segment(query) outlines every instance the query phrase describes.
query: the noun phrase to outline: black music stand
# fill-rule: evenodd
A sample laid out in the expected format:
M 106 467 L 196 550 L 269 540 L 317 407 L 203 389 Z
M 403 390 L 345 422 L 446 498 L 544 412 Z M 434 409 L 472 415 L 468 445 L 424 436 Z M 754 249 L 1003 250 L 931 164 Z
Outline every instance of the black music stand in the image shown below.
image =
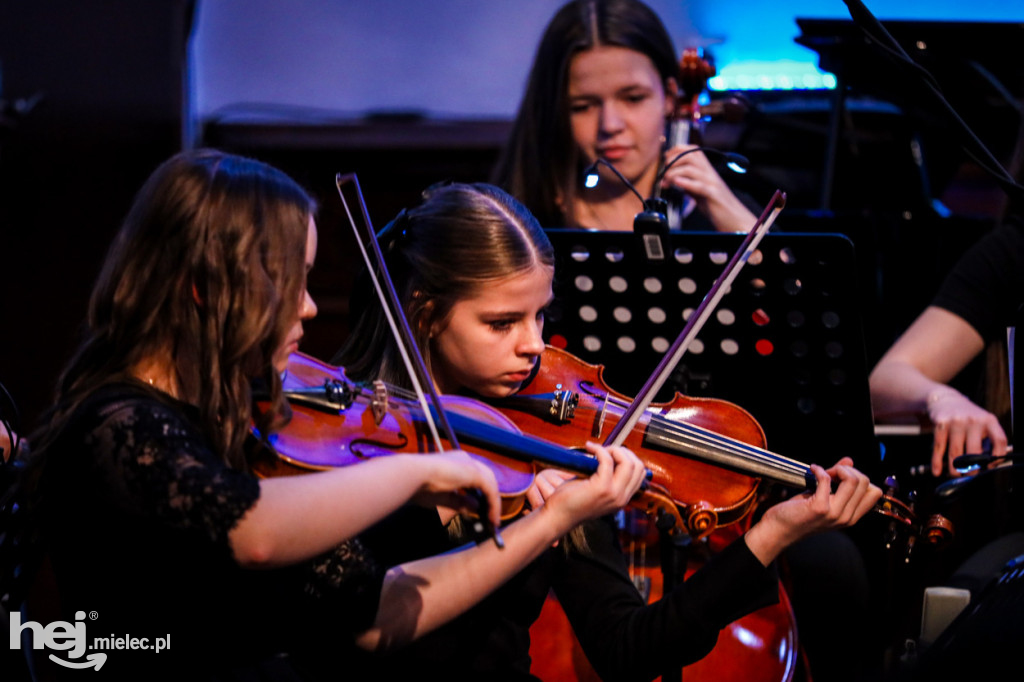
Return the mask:
M 689 396 L 709 396 L 731 401 L 748 410 L 766 431 L 768 449 L 804 461 L 830 465 L 847 454 L 870 476 L 879 461 L 870 404 L 853 243 L 841 234 L 767 234 L 760 245 L 664 387 L 658 400 L 669 399 L 675 390 Z M 605 378 L 610 387 L 631 396 L 638 391 L 684 326 L 684 312 L 696 309 L 743 239 L 743 235 L 696 232 L 670 232 L 665 241 L 663 259 L 649 257 L 641 235 L 628 232 L 598 232 L 570 229 L 547 230 L 556 252 L 555 304 L 548 316 L 544 332 L 550 344 L 561 347 L 591 363 L 606 365 Z

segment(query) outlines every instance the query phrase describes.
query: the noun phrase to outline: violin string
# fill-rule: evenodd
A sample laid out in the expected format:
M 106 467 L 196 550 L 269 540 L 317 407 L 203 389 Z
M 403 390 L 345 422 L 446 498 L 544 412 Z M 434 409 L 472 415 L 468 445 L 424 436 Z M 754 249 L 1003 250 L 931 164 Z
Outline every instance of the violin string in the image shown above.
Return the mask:
M 700 427 L 675 421 L 653 412 L 649 412 L 651 423 L 659 427 L 661 431 L 657 435 L 670 439 L 675 438 L 677 443 L 685 449 L 686 444 L 698 443 L 729 454 L 754 461 L 781 472 L 804 474 L 808 468 L 805 464 Z M 612 398 L 610 402 L 613 406 L 625 407 L 625 402 Z
M 650 423 L 659 429 L 658 435 L 686 452 L 702 445 L 709 449 L 718 451 L 760 464 L 772 470 L 804 476 L 808 468 L 805 464 L 695 425 L 678 422 L 649 410 Z M 387 384 L 388 391 L 399 398 L 414 399 L 416 394 L 409 390 Z M 608 403 L 614 407 L 625 408 L 625 402 L 610 396 Z

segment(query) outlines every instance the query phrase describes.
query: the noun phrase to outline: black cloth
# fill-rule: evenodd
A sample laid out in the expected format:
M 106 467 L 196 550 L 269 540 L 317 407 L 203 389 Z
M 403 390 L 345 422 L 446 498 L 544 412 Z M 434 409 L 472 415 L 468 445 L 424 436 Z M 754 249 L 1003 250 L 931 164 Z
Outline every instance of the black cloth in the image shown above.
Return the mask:
M 1007 327 L 1013 325 L 1015 317 L 1024 298 L 1024 220 L 1016 216 L 1002 223 L 977 241 L 958 261 L 945 279 L 933 301 L 933 305 L 954 313 L 969 323 L 986 341 L 1005 340 Z
M 666 666 L 685 664 L 701 658 L 714 647 L 720 630 L 731 622 L 778 599 L 778 578 L 774 568 L 764 568 L 742 541 L 734 542 L 665 598 L 653 604 L 645 604 L 630 578 L 613 519 L 605 518 L 584 524 L 588 551 L 566 550 L 561 546 L 551 548 L 482 603 L 449 624 L 382 660 L 369 661 L 385 679 L 401 679 L 410 675 L 443 676 L 447 679 L 530 680 L 530 627 L 537 619 L 551 589 L 562 605 L 591 664 L 604 680 L 649 680 L 661 674 Z M 393 564 L 442 550 L 447 538 L 435 512 L 410 509 L 389 519 L 384 526 L 362 536 L 376 558 Z M 395 536 L 410 537 L 410 544 L 394 545 Z
M 214 452 L 198 424 L 198 411 L 138 382 L 110 384 L 88 397 L 74 413 L 48 454 L 41 480 L 40 528 L 59 599 L 30 601 L 28 615 L 54 613 L 70 623 L 81 613 L 90 645 L 98 637 L 149 639 L 151 648 L 159 637 L 168 645 L 163 652 L 110 648 L 99 676 L 117 679 L 292 679 L 299 675 L 287 662 L 287 653 L 328 643 L 336 653 L 354 649 L 352 634 L 373 623 L 384 572 L 356 538 L 319 557 L 280 570 L 245 570 L 234 561 L 227 534 L 258 500 L 260 490 L 257 476 L 228 467 Z M 70 675 L 84 672 L 58 668 Z

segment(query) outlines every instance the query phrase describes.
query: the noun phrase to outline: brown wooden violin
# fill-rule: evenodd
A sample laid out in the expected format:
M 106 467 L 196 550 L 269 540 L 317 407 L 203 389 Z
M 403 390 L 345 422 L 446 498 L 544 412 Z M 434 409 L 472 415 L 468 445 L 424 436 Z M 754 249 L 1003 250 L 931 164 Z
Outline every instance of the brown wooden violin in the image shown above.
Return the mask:
M 711 398 L 693 398 L 676 394 L 670 402 L 651 404 L 624 442 L 637 454 L 681 508 L 680 517 L 685 520 L 684 531 L 697 538 L 745 518 L 756 507 L 758 485 L 762 480 L 801 490 L 814 487 L 809 465 L 766 450 L 763 429 L 745 409 L 727 401 Z M 633 400 L 609 388 L 602 377 L 603 367 L 585 362 L 563 350 L 548 346 L 540 359 L 532 379 L 515 396 L 490 402 L 526 432 L 538 434 L 547 440 L 574 447 L 586 440 L 603 440 Z M 953 531 L 948 521 L 939 516 L 920 522 L 912 505 L 897 499 L 894 483 L 890 483 L 875 511 L 891 520 L 889 543 L 903 536 L 912 546 L 919 535 L 932 544 L 949 540 Z

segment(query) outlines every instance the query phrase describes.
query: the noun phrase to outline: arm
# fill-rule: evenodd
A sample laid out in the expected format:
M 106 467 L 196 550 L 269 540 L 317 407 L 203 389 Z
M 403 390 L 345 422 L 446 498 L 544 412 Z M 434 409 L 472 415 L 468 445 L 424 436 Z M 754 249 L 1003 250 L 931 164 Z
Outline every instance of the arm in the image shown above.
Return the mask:
M 297 476 L 261 479 L 259 498 L 229 533 L 229 540 L 233 554 L 240 565 L 251 568 L 265 568 L 286 565 L 315 556 L 354 536 L 413 498 L 422 503 L 441 503 L 464 509 L 466 505 L 443 493 L 463 488 L 480 488 L 490 501 L 491 519 L 496 529 L 500 521 L 500 501 L 494 476 L 486 466 L 462 453 L 445 453 L 436 455 L 394 455 L 340 469 Z
M 622 448 L 607 449 L 589 444 L 588 449 L 599 461 L 597 472 L 588 478 L 570 481 L 559 487 L 542 507 L 511 524 L 504 532 L 505 548 L 500 550 L 492 543 L 487 542 L 452 553 L 403 564 L 389 571 L 385 578 L 375 625 L 357 639 L 364 649 L 379 650 L 399 646 L 428 632 L 468 609 L 514 575 L 571 529 L 586 519 L 598 517 L 625 506 L 641 485 L 645 472 L 643 465 L 632 453 Z
M 950 473 L 954 473 L 952 459 L 966 452 L 981 453 L 983 439 L 989 438 L 995 455 L 1006 454 L 1007 437 L 995 417 L 946 384 L 984 349 L 984 339 L 964 318 L 938 307 L 929 306 L 914 322 L 880 360 L 870 375 L 870 392 L 876 416 L 896 412 L 926 412 L 936 429 L 932 457 L 932 474 L 941 475 L 948 459 Z
M 667 170 L 662 181 L 663 187 L 674 187 L 688 194 L 696 200 L 698 209 L 708 216 L 718 232 L 748 232 L 758 219 L 731 190 L 712 165 L 703 152 L 694 152 L 683 157 Z M 669 162 L 679 154 L 691 147 L 682 146 L 667 150 L 665 157 L 665 164 Z

